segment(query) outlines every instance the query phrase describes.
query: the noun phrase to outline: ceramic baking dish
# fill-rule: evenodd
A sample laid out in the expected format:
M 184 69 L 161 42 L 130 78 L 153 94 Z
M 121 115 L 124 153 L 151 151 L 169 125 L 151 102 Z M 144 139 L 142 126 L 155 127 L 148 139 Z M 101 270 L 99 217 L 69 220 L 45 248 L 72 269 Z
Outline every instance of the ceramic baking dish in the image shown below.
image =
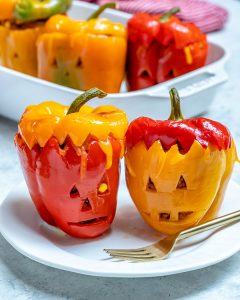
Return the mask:
M 227 80 L 227 75 L 224 70 L 224 65 L 228 56 L 227 51 L 223 47 L 213 43 L 209 39 L 209 53 L 206 66 L 177 78 L 154 86 L 149 88 L 134 92 L 127 92 L 123 83 L 121 93 L 115 94 L 109 94 L 107 98 L 93 100 L 91 103 L 92 106 L 103 104 L 112 104 L 126 111 L 130 120 L 144 114 L 154 118 L 163 118 L 168 116 L 170 107 L 169 102 L 168 91 L 170 87 L 174 87 L 178 88 L 182 100 L 182 109 L 185 116 L 190 117 L 204 113 L 209 107 L 220 84 Z M 14 120 L 19 120 L 26 106 L 48 100 L 54 100 L 62 103 L 68 105 L 75 97 L 79 95 L 80 91 L 55 84 L 33 77 L 14 71 L 4 67 L 0 67 L 0 89 L 1 93 L 0 100 L 0 114 Z M 92 11 L 96 8 L 96 5 L 77 1 L 75 1 L 69 13 L 71 17 L 83 19 L 90 15 Z M 125 13 L 114 10 L 108 10 L 102 15 L 115 22 L 126 23 L 130 15 Z

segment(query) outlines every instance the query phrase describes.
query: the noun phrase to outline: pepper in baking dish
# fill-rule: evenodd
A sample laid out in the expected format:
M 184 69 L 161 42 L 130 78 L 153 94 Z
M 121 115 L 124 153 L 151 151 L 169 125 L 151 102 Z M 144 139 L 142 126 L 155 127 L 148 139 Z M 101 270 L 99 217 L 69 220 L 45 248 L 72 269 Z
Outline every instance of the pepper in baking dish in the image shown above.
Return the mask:
M 12 21 L 20 23 L 25 22 L 30 22 L 38 20 L 43 20 L 48 18 L 54 14 L 65 13 L 72 4 L 72 0 L 0 0 L 0 20 L 7 21 Z
M 125 157 L 127 186 L 134 202 L 144 220 L 155 229 L 166 234 L 173 234 L 199 223 L 215 217 L 222 203 L 225 191 L 237 156 L 234 142 L 227 128 L 218 122 L 204 118 L 183 119 L 180 108 L 180 100 L 176 90 L 171 88 L 170 94 L 172 109 L 170 119 L 163 121 L 158 121 L 145 117 L 140 117 L 131 123 L 126 134 L 126 152 Z
M 97 18 L 98 13 L 94 13 L 92 17 L 86 21 L 73 20 L 67 16 L 57 15 L 52 17 L 45 25 L 45 34 L 41 35 L 37 42 L 39 64 L 38 77 L 62 85 L 81 90 L 86 90 L 94 86 L 110 93 L 119 92 L 122 81 L 124 77 L 125 69 L 126 50 L 127 50 L 126 30 L 124 26 L 120 24 L 114 23 L 107 19 Z M 98 11 L 102 11 L 102 6 Z
M 208 47 L 206 35 L 202 33 L 198 27 L 193 24 L 180 21 L 174 14 L 178 13 L 180 8 L 174 8 L 162 15 L 152 16 L 146 13 L 138 13 L 131 18 L 128 22 L 128 45 L 127 68 L 127 75 L 129 90 L 136 90 L 146 88 L 184 74 L 203 66 L 206 62 Z
M 47 0 L 42 1 L 34 0 L 0 0 L 0 65 L 34 76 L 37 76 L 37 53 L 36 42 L 38 37 L 43 31 L 43 26 L 44 20 L 54 14 L 65 12 L 71 4 L 70 0 Z
M 93 88 L 82 94 L 74 101 L 70 108 L 54 102 L 46 102 L 28 107 L 21 118 L 19 125 L 19 131 L 14 138 L 25 179 L 32 199 L 42 219 L 48 223 L 58 227 L 71 236 L 82 238 L 91 238 L 101 235 L 109 228 L 114 218 L 116 207 L 116 200 L 119 178 L 119 159 L 124 155 L 124 138 L 127 127 L 127 118 L 124 112 L 112 106 L 100 106 L 94 109 L 84 104 L 94 97 L 106 97 L 106 92 Z
M 42 33 L 43 27 L 41 22 L 32 23 L 31 25 L 17 25 L 6 22 L 0 26 L 0 65 L 4 66 L 17 71 L 33 76 L 37 76 L 37 52 L 36 43 L 38 36 Z

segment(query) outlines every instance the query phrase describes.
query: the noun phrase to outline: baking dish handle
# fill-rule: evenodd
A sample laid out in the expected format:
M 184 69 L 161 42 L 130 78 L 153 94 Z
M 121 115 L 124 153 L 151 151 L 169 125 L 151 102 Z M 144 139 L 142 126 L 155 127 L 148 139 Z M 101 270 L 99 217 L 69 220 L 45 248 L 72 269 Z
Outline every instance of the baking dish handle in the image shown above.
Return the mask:
M 189 97 L 193 95 L 214 87 L 224 82 L 228 79 L 228 75 L 223 68 L 218 68 L 213 70 L 209 68 L 210 69 L 205 69 L 199 72 L 199 69 L 195 75 L 190 73 L 181 77 L 171 80 L 171 82 L 163 84 L 159 84 L 149 89 L 145 94 L 151 97 L 169 97 L 169 90 L 173 87 L 177 88 L 181 97 Z

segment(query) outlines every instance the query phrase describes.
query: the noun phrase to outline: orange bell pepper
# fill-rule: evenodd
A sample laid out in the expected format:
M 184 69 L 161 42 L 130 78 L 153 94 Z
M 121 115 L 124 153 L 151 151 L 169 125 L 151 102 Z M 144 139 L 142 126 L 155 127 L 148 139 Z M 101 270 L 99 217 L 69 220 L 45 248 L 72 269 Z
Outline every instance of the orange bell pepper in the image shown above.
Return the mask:
M 126 35 L 126 30 L 124 26 L 120 24 L 113 23 L 106 19 L 93 19 L 86 21 L 75 21 L 66 16 L 55 15 L 45 25 L 45 32 L 38 40 L 38 56 L 39 66 L 38 75 L 40 78 L 76 89 L 85 90 L 95 86 L 109 92 L 119 92 L 122 81 L 124 77 L 126 49 L 127 48 Z
M 37 53 L 36 42 L 38 37 L 42 32 L 43 26 L 43 22 L 39 22 L 36 20 L 43 20 L 54 14 L 65 12 L 71 4 L 71 0 L 46 0 L 42 1 L 30 0 L 0 0 L 0 65 L 34 76 L 37 76 Z
M 25 27 L 20 28 L 14 25 L 10 25 L 10 23 L 5 23 L 5 25 L 0 26 L 0 64 L 11 69 L 28 74 L 28 75 L 37 76 L 37 53 L 36 42 L 38 37 L 41 33 L 43 28 L 41 23 L 34 24 L 30 27 Z
M 94 109 L 83 104 L 94 97 L 104 98 L 107 94 L 95 88 L 79 96 L 73 103 L 70 108 L 54 102 L 46 102 L 28 107 L 23 115 L 19 124 L 19 131 L 15 138 L 15 142 L 25 178 L 33 201 L 42 219 L 48 223 L 58 227 L 70 235 L 82 238 L 90 238 L 98 236 L 107 230 L 113 221 L 116 209 L 116 201 L 119 177 L 119 159 L 124 155 L 124 139 L 127 128 L 127 118 L 124 112 L 112 106 L 100 106 Z
M 234 142 L 228 130 L 220 123 L 204 118 L 183 120 L 181 115 L 179 99 L 175 89 L 171 89 L 172 111 L 169 121 L 157 121 L 143 117 L 137 119 L 131 123 L 126 135 L 126 153 L 125 157 L 127 186 L 134 202 L 144 220 L 155 229 L 166 234 L 174 234 L 182 230 L 215 217 L 221 206 L 226 188 L 231 175 L 234 164 L 237 158 Z

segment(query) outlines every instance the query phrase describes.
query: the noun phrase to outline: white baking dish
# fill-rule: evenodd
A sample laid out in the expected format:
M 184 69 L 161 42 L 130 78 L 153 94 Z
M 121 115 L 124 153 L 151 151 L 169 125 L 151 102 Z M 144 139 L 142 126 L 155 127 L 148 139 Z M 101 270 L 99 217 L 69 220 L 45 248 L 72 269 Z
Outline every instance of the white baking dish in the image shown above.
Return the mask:
M 182 100 L 182 109 L 185 116 L 189 117 L 201 114 L 207 110 L 213 99 L 216 91 L 219 85 L 227 80 L 227 75 L 224 70 L 224 65 L 228 56 L 226 49 L 216 44 L 210 42 L 208 60 L 206 66 L 182 76 L 154 86 L 149 88 L 134 92 L 126 92 L 124 85 L 120 94 L 109 94 L 107 98 L 103 99 L 94 99 L 90 104 L 94 106 L 102 104 L 112 104 L 126 111 L 130 120 L 139 116 L 144 115 L 156 118 L 166 118 L 169 114 L 170 107 L 168 93 L 169 88 L 174 86 L 178 89 Z M 4 67 L 0 67 L 0 89 L 1 93 L 0 100 L 0 114 L 14 120 L 19 120 L 26 106 L 48 100 L 54 100 L 67 105 L 81 92 L 78 90 L 72 89 L 55 84 L 14 71 Z M 95 9 L 96 5 L 85 3 L 75 2 L 70 11 L 70 15 L 75 18 L 86 18 Z M 125 24 L 130 15 L 125 13 L 114 10 L 108 10 L 102 15 L 114 21 Z

